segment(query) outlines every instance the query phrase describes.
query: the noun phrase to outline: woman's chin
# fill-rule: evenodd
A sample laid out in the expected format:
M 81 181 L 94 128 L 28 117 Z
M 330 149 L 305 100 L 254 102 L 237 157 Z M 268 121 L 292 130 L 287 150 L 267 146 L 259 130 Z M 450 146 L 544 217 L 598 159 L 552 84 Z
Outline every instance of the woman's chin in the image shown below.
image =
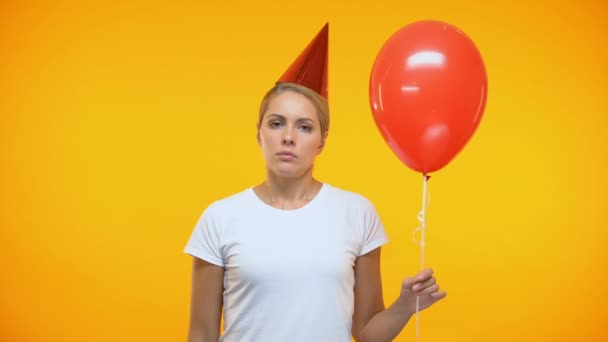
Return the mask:
M 300 170 L 299 168 L 292 167 L 286 166 L 288 167 L 282 166 L 284 167 L 275 168 L 270 171 L 275 174 L 277 176 L 283 178 L 298 178 L 302 176 L 305 172 L 304 170 Z

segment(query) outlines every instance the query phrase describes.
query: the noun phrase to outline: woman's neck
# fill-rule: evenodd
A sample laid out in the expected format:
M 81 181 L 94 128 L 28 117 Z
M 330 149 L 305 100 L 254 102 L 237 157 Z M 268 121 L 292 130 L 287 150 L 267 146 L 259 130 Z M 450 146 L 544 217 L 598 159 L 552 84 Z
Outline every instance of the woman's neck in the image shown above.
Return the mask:
M 322 183 L 310 176 L 294 179 L 293 178 L 287 179 L 270 174 L 268 174 L 266 180 L 261 184 L 254 188 L 257 195 L 267 204 L 284 209 L 294 209 L 302 206 L 311 201 L 318 193 L 322 187 Z

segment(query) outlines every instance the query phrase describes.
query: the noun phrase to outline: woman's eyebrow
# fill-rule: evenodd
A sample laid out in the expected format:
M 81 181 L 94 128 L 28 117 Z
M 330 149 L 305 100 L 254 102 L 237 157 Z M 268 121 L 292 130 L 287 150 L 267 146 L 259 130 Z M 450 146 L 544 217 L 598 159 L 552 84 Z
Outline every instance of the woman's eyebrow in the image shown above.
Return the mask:
M 277 118 L 285 120 L 285 117 L 282 115 L 274 113 L 268 115 L 268 119 L 270 119 L 272 117 L 277 117 Z
M 295 121 L 297 122 L 308 122 L 314 125 L 316 125 L 316 123 L 310 118 L 300 118 Z

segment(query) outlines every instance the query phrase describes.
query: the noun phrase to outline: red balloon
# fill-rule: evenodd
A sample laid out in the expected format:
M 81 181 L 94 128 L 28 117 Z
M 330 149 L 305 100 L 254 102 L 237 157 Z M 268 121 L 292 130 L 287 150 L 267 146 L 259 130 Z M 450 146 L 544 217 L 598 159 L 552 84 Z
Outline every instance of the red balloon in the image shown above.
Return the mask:
M 457 155 L 470 139 L 482 119 L 487 97 L 487 79 L 485 67 L 480 53 L 471 39 L 458 29 L 451 25 L 440 21 L 421 21 L 406 25 L 389 38 L 378 54 L 371 73 L 369 93 L 371 107 L 376 124 L 386 142 L 402 162 L 412 169 L 426 174 L 443 168 Z

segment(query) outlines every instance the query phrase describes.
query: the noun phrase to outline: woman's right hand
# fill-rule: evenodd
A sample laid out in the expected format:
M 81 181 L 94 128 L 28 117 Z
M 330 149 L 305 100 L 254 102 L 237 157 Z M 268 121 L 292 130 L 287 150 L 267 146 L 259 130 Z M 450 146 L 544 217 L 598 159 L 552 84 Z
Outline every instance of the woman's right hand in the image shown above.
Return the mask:
M 400 296 L 398 300 L 405 306 L 407 311 L 413 315 L 416 311 L 416 298 L 420 297 L 419 310 L 422 311 L 447 296 L 445 291 L 439 291 L 439 287 L 433 274 L 433 270 L 429 268 L 420 272 L 413 277 L 406 277 L 403 281 Z

